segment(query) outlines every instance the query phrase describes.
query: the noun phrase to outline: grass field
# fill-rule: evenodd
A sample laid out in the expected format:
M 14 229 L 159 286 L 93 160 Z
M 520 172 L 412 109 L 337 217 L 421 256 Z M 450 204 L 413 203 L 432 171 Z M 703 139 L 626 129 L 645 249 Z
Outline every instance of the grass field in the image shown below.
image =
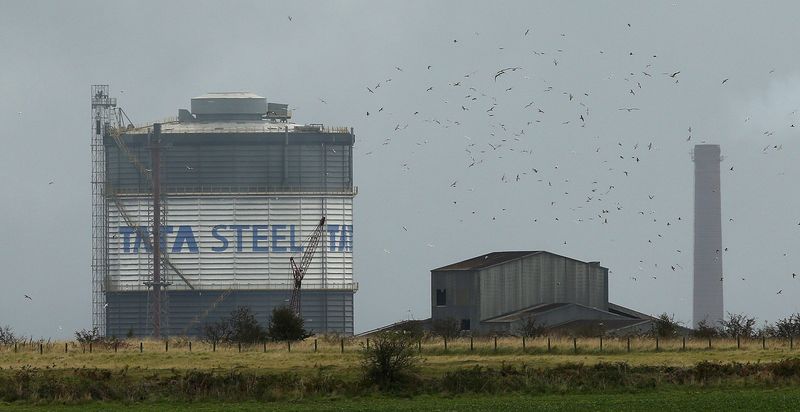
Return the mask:
M 729 411 L 734 410 L 777 410 L 794 411 L 800 404 L 800 388 L 764 389 L 680 390 L 674 389 L 633 393 L 546 395 L 457 396 L 453 397 L 421 396 L 408 399 L 400 399 L 393 397 L 365 397 L 350 399 L 331 398 L 298 400 L 279 402 L 241 402 L 237 403 L 205 402 L 182 403 L 178 402 L 151 402 L 127 404 L 98 402 L 69 405 L 52 404 L 37 405 L 0 403 L 0 409 L 12 411 L 32 411 L 46 409 L 52 411 L 159 411 L 163 410 L 200 412 L 209 411 L 261 411 L 270 410 L 293 411 L 460 411 L 528 411 L 532 410 L 569 411 L 603 410 L 612 411 L 679 410 Z
M 360 351 L 366 340 L 337 341 L 312 339 L 291 345 L 277 343 L 249 346 L 211 346 L 197 342 L 175 341 L 169 343 L 153 341 L 130 341 L 118 347 L 83 347 L 74 343 L 56 343 L 0 347 L 0 400 L 22 402 L 0 404 L 0 410 L 234 410 L 462 410 L 529 410 L 533 409 L 578 410 L 605 410 L 700 409 L 704 410 L 745 409 L 795 410 L 800 401 L 800 351 L 787 341 L 743 341 L 715 339 L 709 349 L 707 340 L 687 340 L 685 349 L 681 339 L 656 341 L 643 338 L 629 342 L 625 339 L 605 339 L 601 350 L 599 339 L 549 339 L 526 340 L 524 350 L 520 339 L 507 338 L 491 339 L 450 341 L 424 341 L 418 349 L 422 361 L 411 382 L 398 391 L 386 391 L 363 384 Z
M 240 353 L 238 346 L 217 346 L 215 352 L 209 344 L 194 342 L 190 353 L 187 342 L 171 342 L 168 349 L 164 342 L 144 341 L 140 352 L 139 341 L 130 341 L 116 351 L 109 347 L 92 348 L 92 354 L 87 347 L 69 343 L 65 354 L 64 342 L 43 345 L 41 355 L 37 344 L 18 347 L 15 353 L 13 346 L 0 347 L 0 368 L 18 368 L 23 366 L 58 369 L 85 368 L 117 369 L 125 367 L 147 370 L 224 370 L 239 369 L 275 372 L 311 370 L 315 367 L 333 369 L 346 376 L 358 373 L 360 346 L 366 344 L 366 340 L 346 341 L 343 353 L 340 342 L 318 340 L 316 352 L 313 339 L 291 345 L 291 353 L 286 343 L 269 343 L 265 353 L 263 345 L 244 346 Z M 702 361 L 727 362 L 772 362 L 787 358 L 800 356 L 800 349 L 784 340 L 767 340 L 762 350 L 762 340 L 740 341 L 738 349 L 736 339 L 714 339 L 709 350 L 707 340 L 688 340 L 684 351 L 682 339 L 660 340 L 656 351 L 655 340 L 646 338 L 632 339 L 629 353 L 626 339 L 605 339 L 601 351 L 598 339 L 551 339 L 549 352 L 545 337 L 527 341 L 523 351 L 521 338 L 501 338 L 495 351 L 493 339 L 473 340 L 471 351 L 469 338 L 450 341 L 445 351 L 443 341 L 426 341 L 421 344 L 422 374 L 437 374 L 455 367 L 468 367 L 476 365 L 495 367 L 504 364 L 558 365 L 567 362 L 590 364 L 601 362 L 624 362 L 634 365 L 690 366 Z

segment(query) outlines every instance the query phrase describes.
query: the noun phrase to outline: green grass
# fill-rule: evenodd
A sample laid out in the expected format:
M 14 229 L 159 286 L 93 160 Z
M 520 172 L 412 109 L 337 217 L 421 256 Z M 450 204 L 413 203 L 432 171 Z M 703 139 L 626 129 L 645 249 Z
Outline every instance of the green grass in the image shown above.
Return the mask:
M 690 390 L 671 389 L 630 393 L 598 394 L 574 394 L 533 396 L 529 395 L 467 396 L 443 397 L 426 395 L 408 399 L 401 399 L 389 397 L 368 397 L 345 399 L 328 398 L 259 403 L 255 402 L 230 403 L 208 402 L 189 403 L 171 402 L 148 402 L 135 404 L 107 403 L 100 402 L 71 405 L 48 404 L 41 406 L 26 404 L 0 404 L 0 409 L 12 411 L 35 411 L 39 410 L 60 411 L 159 411 L 163 410 L 200 412 L 221 410 L 230 411 L 262 411 L 266 410 L 299 411 L 464 411 L 548 410 L 567 411 L 606 410 L 610 411 L 673 410 L 796 410 L 800 402 L 800 387 L 765 389 L 750 388 L 742 389 Z

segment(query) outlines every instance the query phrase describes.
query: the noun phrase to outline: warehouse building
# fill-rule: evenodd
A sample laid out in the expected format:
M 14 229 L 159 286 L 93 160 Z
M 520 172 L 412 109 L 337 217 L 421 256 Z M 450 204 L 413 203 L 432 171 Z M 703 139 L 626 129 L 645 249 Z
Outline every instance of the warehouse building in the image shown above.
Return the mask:
M 352 149 L 355 138 L 351 128 L 293 123 L 287 105 L 267 102 L 266 98 L 250 93 L 211 93 L 191 99 L 191 110 L 179 109 L 177 118 L 140 127 L 134 126 L 109 94 L 107 86 L 92 86 L 93 297 L 94 325 L 107 336 L 201 335 L 203 326 L 229 315 L 236 307 L 249 306 L 262 323 L 266 323 L 273 308 L 288 304 L 293 289 L 293 269 L 289 260 L 305 253 L 304 241 L 313 233 L 322 233 L 302 283 L 300 311 L 310 331 L 353 334 L 353 296 L 358 287 L 353 276 L 353 199 L 358 190 L 353 183 Z M 154 270 L 153 243 L 160 244 L 159 269 Z M 161 213 L 153 214 L 156 197 Z
M 431 270 L 431 302 L 432 324 L 439 322 L 456 322 L 460 330 L 471 333 L 515 333 L 530 319 L 553 332 L 567 334 L 636 334 L 651 331 L 655 318 L 608 302 L 608 269 L 595 262 L 584 262 L 546 251 L 508 251 L 490 253 Z

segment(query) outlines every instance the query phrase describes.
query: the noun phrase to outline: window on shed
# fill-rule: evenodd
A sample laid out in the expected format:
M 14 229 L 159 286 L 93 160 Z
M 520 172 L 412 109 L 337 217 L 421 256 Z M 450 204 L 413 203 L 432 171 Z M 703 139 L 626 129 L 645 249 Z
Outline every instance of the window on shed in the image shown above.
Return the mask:
M 446 289 L 437 289 L 436 292 L 436 306 L 446 306 Z
M 461 319 L 461 325 L 460 330 L 463 331 L 470 331 L 470 319 Z

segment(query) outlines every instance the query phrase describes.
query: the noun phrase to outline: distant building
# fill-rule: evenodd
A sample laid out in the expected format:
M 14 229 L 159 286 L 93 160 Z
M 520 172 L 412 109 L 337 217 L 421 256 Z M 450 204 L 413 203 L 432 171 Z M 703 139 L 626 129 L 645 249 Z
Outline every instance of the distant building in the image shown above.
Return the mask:
M 529 319 L 534 319 L 536 323 L 558 333 L 596 335 L 601 334 L 635 334 L 651 331 L 655 318 L 608 302 L 608 269 L 595 262 L 585 262 L 544 251 L 511 251 L 490 253 L 431 270 L 431 310 L 433 327 L 441 321 L 456 322 L 462 331 L 473 333 L 515 333 Z

